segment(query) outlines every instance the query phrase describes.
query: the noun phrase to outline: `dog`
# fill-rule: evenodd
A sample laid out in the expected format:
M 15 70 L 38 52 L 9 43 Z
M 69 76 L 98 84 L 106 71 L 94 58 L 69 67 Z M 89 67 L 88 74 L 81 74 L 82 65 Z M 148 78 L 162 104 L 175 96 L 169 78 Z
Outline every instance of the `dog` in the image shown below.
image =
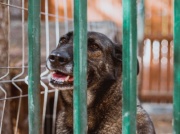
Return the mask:
M 87 134 L 117 134 L 122 133 L 122 45 L 112 42 L 108 37 L 100 33 L 94 32 L 88 32 L 87 35 L 88 39 L 87 44 L 87 65 L 87 97 L 88 125 Z M 56 49 L 51 52 L 47 61 L 47 67 L 51 73 L 50 74 L 50 86 L 60 90 L 59 97 L 61 101 L 61 108 L 58 114 L 56 124 L 56 134 L 73 134 L 73 70 L 73 32 L 70 32 L 60 38 L 59 43 Z M 155 132 L 153 124 L 145 110 L 142 108 L 140 104 L 137 104 L 137 134 L 155 134 Z

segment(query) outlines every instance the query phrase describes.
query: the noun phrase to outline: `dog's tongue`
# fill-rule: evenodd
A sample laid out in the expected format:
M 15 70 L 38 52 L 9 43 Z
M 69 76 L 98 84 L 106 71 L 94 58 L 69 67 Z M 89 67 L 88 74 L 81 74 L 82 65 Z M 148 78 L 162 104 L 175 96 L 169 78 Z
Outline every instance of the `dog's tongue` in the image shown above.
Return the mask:
M 73 77 L 59 72 L 56 72 L 52 74 L 52 76 L 53 78 L 65 81 L 73 81 Z

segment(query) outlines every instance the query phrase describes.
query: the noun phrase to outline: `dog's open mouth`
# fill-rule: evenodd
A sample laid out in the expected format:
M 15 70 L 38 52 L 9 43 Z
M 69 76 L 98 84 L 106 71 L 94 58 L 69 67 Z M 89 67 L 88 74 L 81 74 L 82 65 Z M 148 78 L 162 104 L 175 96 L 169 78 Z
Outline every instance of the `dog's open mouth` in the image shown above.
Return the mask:
M 50 82 L 50 86 L 54 88 L 61 89 L 59 90 L 64 90 L 73 89 L 73 81 L 74 79 L 72 75 L 66 74 L 62 72 L 58 71 L 53 71 L 51 74 Z

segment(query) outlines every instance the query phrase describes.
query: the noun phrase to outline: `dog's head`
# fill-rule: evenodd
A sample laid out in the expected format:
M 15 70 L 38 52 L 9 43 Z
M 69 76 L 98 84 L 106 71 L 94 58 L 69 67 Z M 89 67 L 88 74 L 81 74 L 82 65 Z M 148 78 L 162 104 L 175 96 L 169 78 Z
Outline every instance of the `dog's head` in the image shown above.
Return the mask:
M 87 61 L 88 65 L 87 70 L 87 75 L 88 89 L 94 89 L 94 88 L 102 85 L 102 83 L 116 80 L 117 77 L 121 75 L 122 66 L 122 49 L 121 45 L 116 44 L 112 42 L 109 38 L 104 35 L 100 33 L 94 32 L 88 32 L 87 37 L 88 37 L 87 46 L 88 50 L 87 53 L 88 57 Z M 47 67 L 50 71 L 51 72 L 50 79 L 50 85 L 61 90 L 73 89 L 73 79 L 74 81 L 73 74 L 73 32 L 70 32 L 60 38 L 59 43 L 56 49 L 51 52 L 47 61 Z

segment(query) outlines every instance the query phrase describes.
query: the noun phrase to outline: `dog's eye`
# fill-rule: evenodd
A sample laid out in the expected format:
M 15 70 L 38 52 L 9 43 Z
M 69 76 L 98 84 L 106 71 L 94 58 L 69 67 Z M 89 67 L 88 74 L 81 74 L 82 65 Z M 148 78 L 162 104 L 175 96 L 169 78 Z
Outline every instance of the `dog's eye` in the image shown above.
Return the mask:
M 88 49 L 92 50 L 90 51 L 95 51 L 99 49 L 98 45 L 93 43 L 88 45 Z
M 60 40 L 60 44 L 66 43 L 66 38 L 62 37 Z

